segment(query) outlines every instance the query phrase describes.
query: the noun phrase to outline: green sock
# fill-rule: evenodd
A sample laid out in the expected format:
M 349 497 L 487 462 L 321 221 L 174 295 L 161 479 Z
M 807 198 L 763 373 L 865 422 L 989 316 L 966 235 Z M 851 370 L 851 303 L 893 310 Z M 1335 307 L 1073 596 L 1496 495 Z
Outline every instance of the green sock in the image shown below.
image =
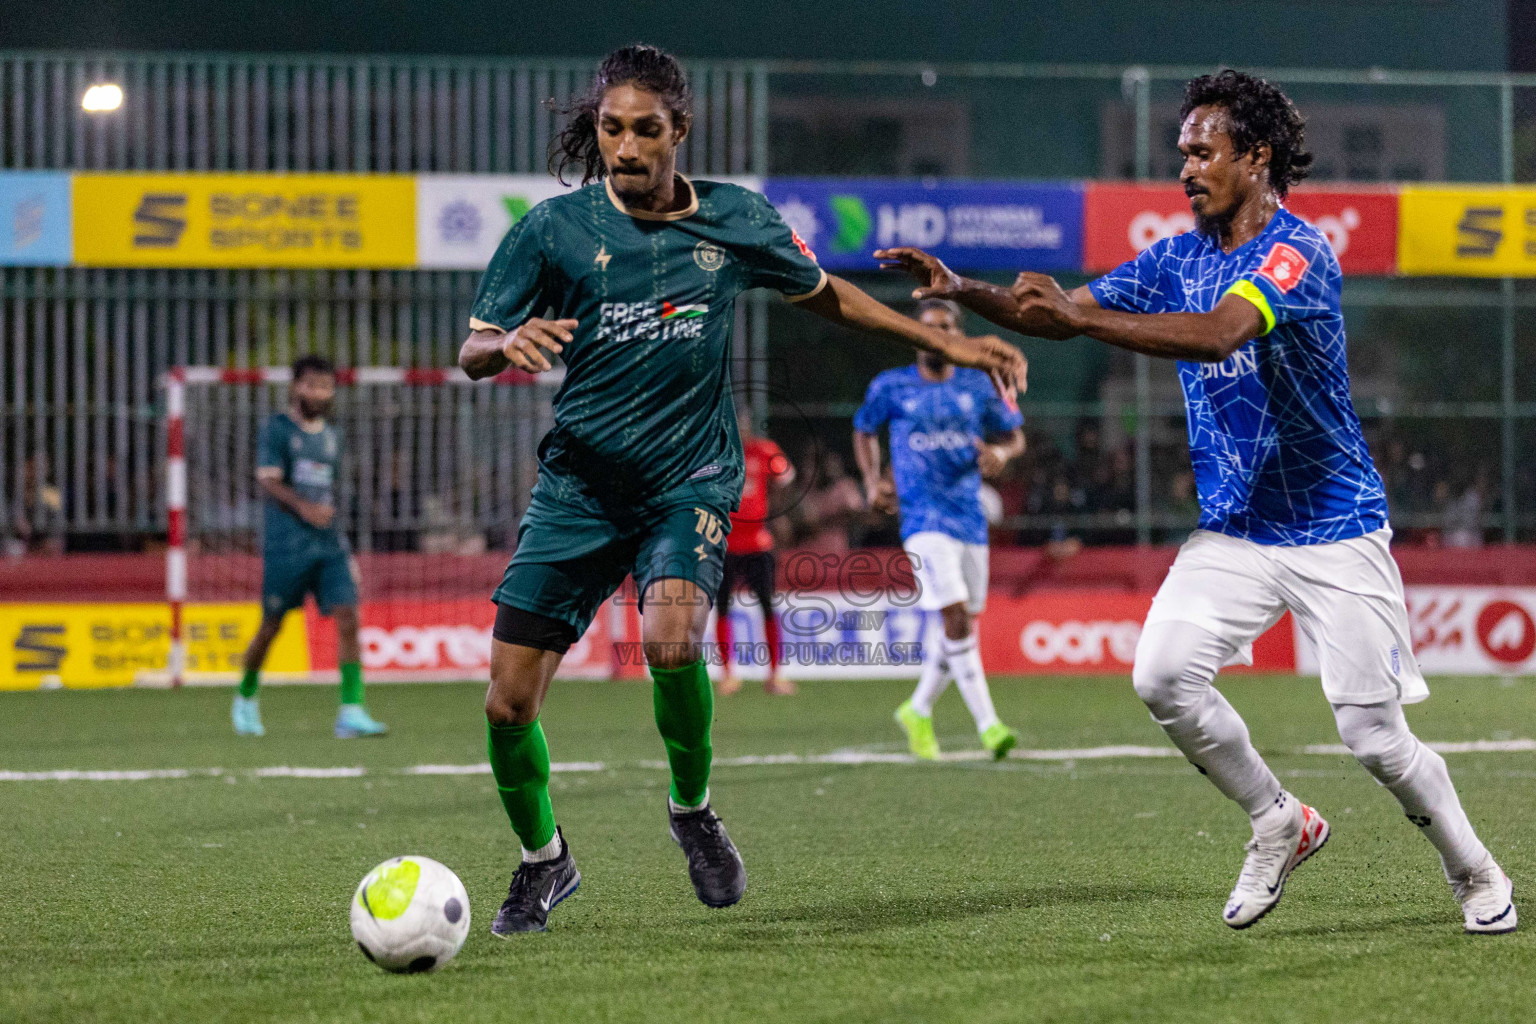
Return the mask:
M 489 757 L 499 794 L 513 829 L 524 849 L 532 851 L 547 845 L 555 835 L 556 827 L 548 790 L 550 763 L 547 743 L 540 723 L 536 720 L 526 725 L 488 725 L 488 743 Z
M 258 690 L 259 682 L 259 670 L 253 669 L 245 669 L 240 680 L 238 691 L 240 697 L 249 699 L 255 696 Z
M 678 805 L 693 807 L 703 803 L 707 796 L 712 754 L 710 735 L 714 698 L 704 662 L 700 660 L 675 670 L 652 667 L 654 707 L 657 726 L 665 743 L 672 775 L 671 798 Z
M 361 705 L 364 701 L 364 686 L 360 662 L 347 662 L 340 665 L 341 682 L 340 691 L 340 703 L 345 704 Z

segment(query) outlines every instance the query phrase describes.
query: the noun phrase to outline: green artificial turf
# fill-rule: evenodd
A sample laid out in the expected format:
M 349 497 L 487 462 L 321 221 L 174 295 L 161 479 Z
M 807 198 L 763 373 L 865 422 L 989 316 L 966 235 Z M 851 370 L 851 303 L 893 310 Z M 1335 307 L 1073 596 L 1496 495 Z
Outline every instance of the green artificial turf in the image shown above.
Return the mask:
M 1529 1020 L 1536 1006 L 1536 938 L 1466 936 L 1433 852 L 1378 785 L 1347 757 L 1298 753 L 1302 745 L 1338 742 L 1316 681 L 1248 677 L 1222 683 L 1288 786 L 1333 822 L 1330 846 L 1296 873 L 1280 906 L 1252 930 L 1233 934 L 1218 919 L 1248 838 L 1245 818 L 1180 758 L 920 764 L 775 764 L 717 767 L 713 800 L 745 856 L 751 884 L 737 908 L 711 912 L 695 900 L 665 823 L 666 777 L 647 684 L 557 683 L 543 717 L 556 762 L 603 762 L 602 770 L 555 774 L 554 807 L 583 873 L 581 890 L 552 914 L 550 932 L 501 943 L 487 932 L 518 851 L 488 775 L 407 775 L 409 766 L 484 762 L 483 685 L 373 687 L 369 705 L 393 730 L 383 741 L 336 741 L 329 736 L 335 693 L 319 687 L 264 690 L 265 739 L 237 740 L 228 729 L 229 690 L 0 694 L 0 771 L 222 768 L 222 773 L 146 781 L 0 781 L 0 1021 L 784 1021 L 1286 1021 Z M 459 958 L 434 975 L 387 976 L 362 958 L 348 934 L 348 898 L 371 865 L 402 852 L 434 856 L 460 873 L 471 896 L 474 926 Z M 751 689 L 717 704 L 716 757 L 902 750 L 889 714 L 909 689 L 902 683 L 810 683 L 798 698 L 772 700 Z M 998 708 L 1028 748 L 1167 744 L 1123 679 L 995 680 Z M 1521 890 L 1536 874 L 1536 755 L 1526 752 L 1447 755 L 1474 824 Z M 1408 710 L 1411 724 L 1428 741 L 1536 736 L 1536 688 L 1530 681 L 1437 680 L 1433 700 Z M 946 751 L 976 748 L 963 707 L 951 691 L 936 721 Z M 257 777 L 254 768 L 363 767 L 359 778 Z

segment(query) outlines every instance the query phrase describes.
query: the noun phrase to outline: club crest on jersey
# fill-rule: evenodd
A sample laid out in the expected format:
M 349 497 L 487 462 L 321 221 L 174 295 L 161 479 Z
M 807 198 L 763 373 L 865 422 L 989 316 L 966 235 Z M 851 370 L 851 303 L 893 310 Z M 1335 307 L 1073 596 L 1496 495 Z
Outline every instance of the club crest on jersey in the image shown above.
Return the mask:
M 1288 292 L 1298 285 L 1309 266 L 1309 262 L 1299 251 L 1285 243 L 1276 243 L 1270 250 L 1258 271 L 1260 275 L 1267 279 L 1283 294 Z
M 696 264 L 704 271 L 713 272 L 724 266 L 726 258 L 725 250 L 706 241 L 700 241 L 693 249 L 693 258 Z

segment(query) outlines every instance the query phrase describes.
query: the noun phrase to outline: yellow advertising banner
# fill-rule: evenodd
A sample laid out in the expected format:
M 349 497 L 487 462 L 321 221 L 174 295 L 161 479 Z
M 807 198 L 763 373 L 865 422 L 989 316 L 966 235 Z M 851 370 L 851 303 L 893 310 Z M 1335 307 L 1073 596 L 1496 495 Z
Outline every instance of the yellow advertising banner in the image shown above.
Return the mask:
M 1400 196 L 1398 271 L 1403 274 L 1490 277 L 1536 277 L 1536 190 L 1527 188 L 1405 187 Z
M 0 604 L 0 690 L 34 689 L 45 686 L 92 688 L 132 685 L 140 676 L 165 673 L 169 650 L 170 611 L 164 603 L 99 604 L 59 603 L 55 604 Z M 258 603 L 192 604 L 184 608 L 187 648 L 187 677 L 239 672 L 241 657 L 258 627 L 261 611 Z M 277 673 L 305 673 L 311 667 L 303 612 L 290 612 L 268 655 L 266 670 Z
M 415 181 L 408 175 L 269 174 L 80 174 L 72 178 L 74 257 L 75 265 L 111 267 L 409 267 L 415 263 Z

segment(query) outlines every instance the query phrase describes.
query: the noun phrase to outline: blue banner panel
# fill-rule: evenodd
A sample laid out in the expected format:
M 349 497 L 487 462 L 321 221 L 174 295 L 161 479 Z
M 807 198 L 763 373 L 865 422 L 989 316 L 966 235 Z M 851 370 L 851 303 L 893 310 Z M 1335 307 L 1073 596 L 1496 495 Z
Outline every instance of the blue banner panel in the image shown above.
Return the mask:
M 0 265 L 23 266 L 69 265 L 72 261 L 71 198 L 70 175 L 64 172 L 0 171 Z
M 895 246 L 915 246 L 934 254 L 958 271 L 1006 270 L 1075 271 L 1083 266 L 1083 189 L 1078 183 L 933 181 L 929 182 L 847 178 L 766 178 L 763 191 L 828 270 L 874 270 L 873 250 Z

